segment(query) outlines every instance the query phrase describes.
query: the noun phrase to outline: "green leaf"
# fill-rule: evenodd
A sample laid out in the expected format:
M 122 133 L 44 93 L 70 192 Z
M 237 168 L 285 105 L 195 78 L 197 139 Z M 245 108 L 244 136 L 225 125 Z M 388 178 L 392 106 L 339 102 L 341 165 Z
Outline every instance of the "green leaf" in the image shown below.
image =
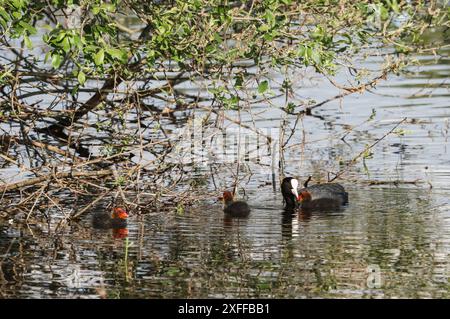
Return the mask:
M 40 27 L 49 31 L 55 30 L 53 29 L 55 28 L 47 24 L 45 24 Z
M 56 69 L 60 67 L 58 66 L 60 66 L 62 62 L 62 58 L 58 53 L 54 52 L 52 55 L 52 66 Z
M 293 102 L 289 102 L 287 106 L 286 107 L 286 111 L 290 113 L 293 113 L 296 107 L 296 106 Z
M 114 59 L 120 60 L 122 62 L 126 62 L 127 58 L 127 55 L 125 51 L 118 49 L 113 48 L 109 48 L 108 50 L 107 48 L 107 53 Z
M 27 48 L 31 50 L 33 47 L 32 43 L 30 39 L 27 35 L 24 35 L 24 42 Z
M 86 81 L 86 76 L 85 74 L 81 69 L 78 74 L 77 78 L 80 84 L 80 85 L 84 85 L 84 84 Z
M 300 45 L 302 46 L 299 46 L 297 50 L 297 54 L 298 56 L 303 58 L 304 56 L 305 58 L 306 51 L 306 47 L 304 45 Z
M 270 31 L 270 29 L 269 25 L 265 24 L 261 25 L 258 29 L 258 31 L 263 32 L 267 32 L 269 29 Z
M 398 14 L 399 12 L 400 14 L 399 4 L 398 6 L 397 0 L 393 0 L 389 2 L 391 3 L 390 4 L 391 8 L 395 11 L 394 12 Z
M 68 37 L 65 37 L 61 43 L 62 45 L 63 50 L 67 53 L 70 49 L 71 47 Z
M 266 10 L 265 15 L 266 20 L 270 27 L 274 27 L 275 25 L 275 17 L 272 11 L 270 10 Z
M 235 88 L 240 89 L 244 86 L 243 85 L 244 79 L 242 74 L 237 74 L 235 77 L 235 85 L 234 83 Z
M 267 80 L 265 80 L 261 82 L 258 86 L 258 92 L 261 94 L 265 93 L 268 89 L 269 84 Z
M 7 24 L 4 19 L 0 17 L 0 22 L 1 26 L 5 29 L 7 29 Z
M 231 95 L 231 97 L 229 98 L 225 98 L 223 102 L 226 109 L 237 110 L 239 109 L 239 97 L 235 95 Z
M 94 63 L 99 66 L 99 65 L 103 65 L 104 59 L 104 51 L 105 50 L 101 49 L 94 55 Z
M 44 63 L 47 63 L 48 60 L 51 55 L 51 54 L 50 50 L 49 52 L 47 52 L 44 58 Z
M 7 22 L 10 20 L 10 16 L 9 15 L 5 10 L 4 8 L 0 7 L 0 15 L 2 16 L 6 23 Z
M 275 36 L 273 36 L 277 33 L 273 32 L 269 32 L 271 33 L 265 33 L 263 37 L 266 41 L 271 41 L 273 40 Z
M 384 21 L 388 19 L 389 17 L 389 13 L 386 7 L 385 8 L 381 2 L 379 5 L 379 10 L 381 19 Z
M 218 32 L 215 32 L 214 34 L 214 38 L 217 43 L 222 43 L 223 41 L 222 37 L 221 36 Z
M 14 8 L 19 9 L 20 9 L 24 7 L 24 2 L 20 0 L 12 0 L 11 3 L 12 4 Z
M 320 65 L 321 63 L 321 56 L 318 50 L 317 49 L 313 49 L 311 52 L 311 58 L 314 62 L 316 65 Z
M 21 21 L 20 20 L 19 25 L 22 27 L 26 30 L 27 30 L 29 34 L 36 34 L 37 32 L 35 28 L 29 24 L 23 21 Z
M 116 10 L 116 6 L 113 4 L 112 4 L 105 3 L 101 5 L 101 9 L 102 9 L 109 12 L 114 12 Z
M 81 38 L 77 35 L 75 35 L 74 37 L 73 35 L 72 41 L 75 46 L 80 49 L 82 49 L 82 42 Z
M 100 7 L 96 6 L 97 7 L 93 7 L 91 10 L 91 12 L 95 15 L 97 15 L 100 11 Z
M 54 39 L 53 37 L 52 43 L 57 44 L 63 40 L 66 36 L 66 32 L 60 32 Z

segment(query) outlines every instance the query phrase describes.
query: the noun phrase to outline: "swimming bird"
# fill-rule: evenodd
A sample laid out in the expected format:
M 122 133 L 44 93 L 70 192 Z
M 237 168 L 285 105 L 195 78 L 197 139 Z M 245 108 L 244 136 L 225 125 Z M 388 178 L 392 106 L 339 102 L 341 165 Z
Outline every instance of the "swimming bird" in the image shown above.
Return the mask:
M 223 194 L 222 200 L 224 204 L 224 213 L 229 216 L 232 217 L 246 217 L 248 216 L 250 212 L 250 208 L 246 202 L 242 201 L 234 201 L 234 197 L 232 193 L 229 191 L 225 191 Z
M 298 200 L 302 209 L 334 209 L 339 208 L 344 205 L 348 203 L 348 194 L 342 185 L 338 183 L 325 183 L 310 186 L 301 189 L 297 192 L 299 193 Z
M 299 195 L 297 190 L 298 186 L 298 180 L 292 177 L 287 177 L 282 180 L 281 186 L 281 190 L 284 200 L 285 204 L 285 208 L 289 210 L 293 209 L 298 208 L 298 199 Z
M 123 208 L 115 207 L 113 210 L 112 214 L 103 211 L 98 213 L 94 214 L 93 219 L 93 227 L 100 229 L 121 229 L 127 227 L 127 220 L 128 214 Z
M 298 182 L 295 178 L 288 177 L 283 179 L 281 186 L 281 190 L 284 198 L 287 209 L 294 209 L 298 207 L 305 209 L 331 209 L 338 208 L 348 203 L 348 194 L 343 186 L 337 183 L 327 183 L 307 186 L 307 181 L 302 189 L 297 190 Z

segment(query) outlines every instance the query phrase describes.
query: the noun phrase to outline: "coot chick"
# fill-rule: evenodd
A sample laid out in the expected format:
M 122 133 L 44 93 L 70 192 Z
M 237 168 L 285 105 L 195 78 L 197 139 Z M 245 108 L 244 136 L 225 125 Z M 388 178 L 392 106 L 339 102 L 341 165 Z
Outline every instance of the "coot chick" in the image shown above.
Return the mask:
M 322 184 L 319 184 L 303 188 L 298 191 L 299 195 L 298 198 L 301 208 L 308 209 L 332 209 L 339 208 L 344 205 L 348 203 L 348 194 L 345 189 L 341 184 L 335 183 L 326 183 Z
M 232 193 L 226 190 L 223 194 L 224 212 L 225 214 L 231 217 L 246 217 L 250 214 L 250 209 L 247 203 L 243 201 L 234 201 L 234 197 Z
M 105 212 L 101 212 L 94 214 L 93 219 L 93 227 L 100 229 L 121 229 L 127 227 L 127 220 L 128 215 L 124 209 L 118 207 L 114 207 L 112 214 Z

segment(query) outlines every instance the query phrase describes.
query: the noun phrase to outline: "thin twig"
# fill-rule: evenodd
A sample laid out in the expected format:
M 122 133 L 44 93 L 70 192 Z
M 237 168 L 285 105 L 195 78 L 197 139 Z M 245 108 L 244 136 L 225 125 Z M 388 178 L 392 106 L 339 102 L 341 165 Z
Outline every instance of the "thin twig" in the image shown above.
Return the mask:
M 386 137 L 392 133 L 397 127 L 407 120 L 406 116 L 394 126 L 391 130 L 386 133 L 380 138 L 375 141 L 375 142 L 368 146 L 351 160 L 346 166 L 346 167 L 338 172 L 338 173 L 334 174 L 335 176 L 331 179 L 329 179 L 329 183 L 335 180 L 345 173 L 349 168 L 355 164 L 360 157 L 364 155 L 367 151 L 371 149 Z

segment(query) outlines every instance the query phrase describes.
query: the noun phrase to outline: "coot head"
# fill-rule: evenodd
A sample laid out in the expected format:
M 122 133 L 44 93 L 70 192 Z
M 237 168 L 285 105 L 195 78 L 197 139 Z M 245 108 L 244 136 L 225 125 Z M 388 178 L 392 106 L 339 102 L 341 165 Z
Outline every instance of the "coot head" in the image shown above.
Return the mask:
M 298 207 L 299 194 L 298 193 L 297 189 L 299 184 L 298 180 L 292 177 L 287 177 L 282 180 L 281 187 L 281 191 L 285 202 L 286 208 L 294 208 Z
M 115 207 L 113 210 L 112 217 L 114 219 L 119 219 L 124 220 L 128 218 L 128 216 L 127 212 L 123 209 L 119 207 Z
M 221 198 L 225 205 L 227 205 L 233 202 L 234 198 L 233 194 L 229 191 L 224 191 L 222 198 Z

